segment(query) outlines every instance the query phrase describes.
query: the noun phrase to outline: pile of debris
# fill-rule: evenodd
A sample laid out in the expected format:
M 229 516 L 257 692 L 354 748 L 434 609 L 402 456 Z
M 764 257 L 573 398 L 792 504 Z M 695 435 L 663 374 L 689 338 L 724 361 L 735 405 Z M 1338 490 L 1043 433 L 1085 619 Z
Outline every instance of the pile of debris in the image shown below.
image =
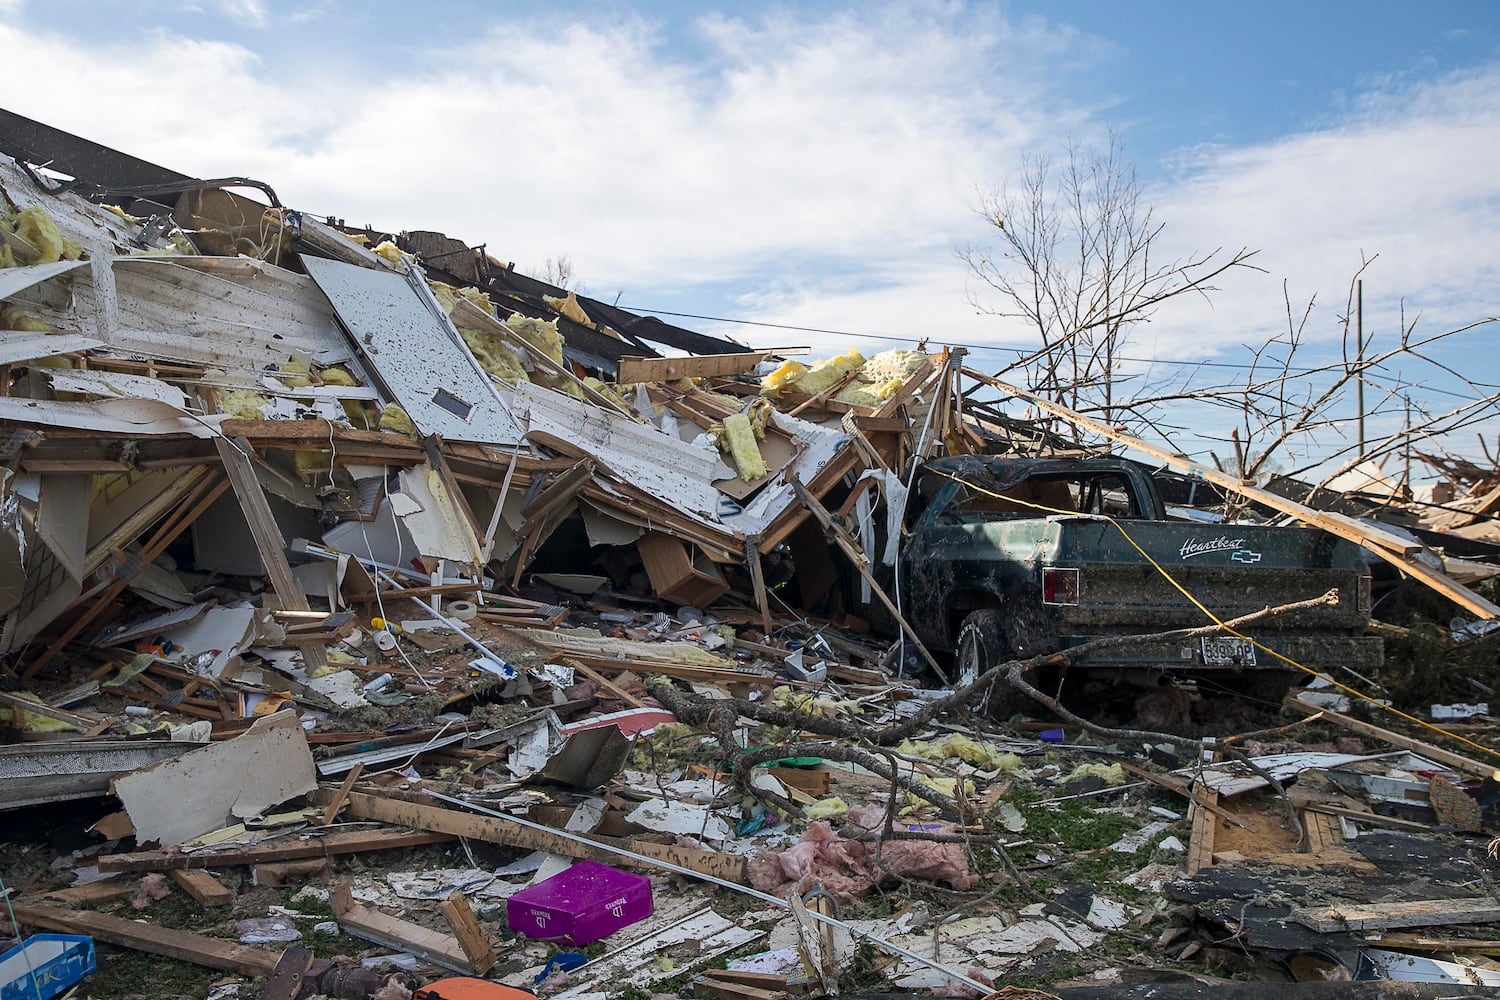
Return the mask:
M 1232 736 L 1211 683 L 1161 686 L 1134 704 L 1144 729 L 1108 728 L 1058 700 L 1069 667 L 1149 631 L 1193 665 L 1234 669 L 1368 647 L 1368 574 L 1343 541 L 1264 554 L 1251 527 L 1180 547 L 1207 594 L 1206 552 L 1261 580 L 1279 557 L 1330 594 L 1263 607 L 1260 590 L 1220 587 L 1215 608 L 1122 603 L 1100 639 L 1047 643 L 998 613 L 999 579 L 906 599 L 897 576 L 914 509 L 978 547 L 986 514 L 1031 510 L 1117 528 L 1151 565 L 1177 545 L 1147 467 L 1085 456 L 1041 422 L 1007 416 L 997 398 L 1013 398 L 1182 472 L 1349 541 L 1487 622 L 1500 611 L 1407 536 L 1287 490 L 1257 490 L 964 366 L 962 350 L 851 352 L 814 363 L 705 336 L 528 278 L 486 252 L 433 232 L 373 233 L 292 211 L 264 183 L 192 179 L 4 113 L 0 165 L 0 768 L 0 810 L 21 820 L 0 858 L 12 952 L 0 956 L 0 988 L 40 1000 L 82 980 L 83 996 L 131 993 L 120 974 L 95 970 L 95 942 L 213 969 L 182 996 L 516 996 L 501 984 L 570 998 L 670 992 L 747 999 L 844 990 L 1011 996 L 1026 982 L 1067 996 L 1202 995 L 1235 979 L 1429 981 L 1448 991 L 1500 984 L 1487 844 L 1498 800 L 1484 721 L 1469 721 L 1464 754 L 1348 715 L 1332 680 L 1286 703 L 1297 721 Z M 1080 604 L 1077 572 L 1044 578 L 1047 607 Z M 951 540 L 922 554 L 925 586 Z M 1029 697 L 996 718 L 1004 685 Z M 1150 596 L 1145 563 L 1123 589 Z

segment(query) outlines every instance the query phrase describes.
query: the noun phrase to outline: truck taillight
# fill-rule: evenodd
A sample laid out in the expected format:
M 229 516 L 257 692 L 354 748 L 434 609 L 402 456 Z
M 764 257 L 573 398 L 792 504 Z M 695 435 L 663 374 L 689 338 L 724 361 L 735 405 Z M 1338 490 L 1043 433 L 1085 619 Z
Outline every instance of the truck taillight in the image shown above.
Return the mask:
M 1362 575 L 1359 580 L 1357 591 L 1357 611 L 1365 613 L 1371 612 L 1372 604 L 1372 579 L 1370 575 Z
M 1051 567 L 1043 567 L 1042 574 L 1043 603 L 1050 605 L 1070 605 L 1075 606 L 1079 604 L 1080 582 L 1079 570 L 1075 568 Z

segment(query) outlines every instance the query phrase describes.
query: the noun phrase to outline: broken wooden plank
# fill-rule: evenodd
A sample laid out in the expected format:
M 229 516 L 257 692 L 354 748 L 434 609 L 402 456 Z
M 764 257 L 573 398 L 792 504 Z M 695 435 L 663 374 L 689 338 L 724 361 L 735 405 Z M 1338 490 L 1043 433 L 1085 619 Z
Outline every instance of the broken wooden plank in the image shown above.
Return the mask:
M 327 806 L 319 821 L 321 826 L 329 826 L 343 806 L 346 798 L 363 771 L 365 765 L 361 762 L 354 765 Z
M 1218 793 L 1203 787 L 1196 787 L 1192 790 L 1191 831 L 1186 867 L 1186 872 L 1190 877 L 1213 865 L 1214 842 L 1217 828 Z
M 411 922 L 390 916 L 354 900 L 349 885 L 342 882 L 334 886 L 330 895 L 331 907 L 341 930 L 352 935 L 398 951 L 413 953 L 441 967 L 465 974 L 482 974 L 473 964 L 456 939 Z
M 253 885 L 275 887 L 301 884 L 310 878 L 324 874 L 328 868 L 328 861 L 324 858 L 312 858 L 298 861 L 274 862 L 255 865 L 252 870 Z
M 608 846 L 626 847 L 639 854 L 706 874 L 737 881 L 745 879 L 745 859 L 741 856 L 672 845 L 652 844 L 644 841 L 624 842 L 602 837 L 588 838 L 602 846 L 594 848 L 558 834 L 537 830 L 505 817 L 474 814 L 389 797 L 353 792 L 348 797 L 348 812 L 355 818 L 375 820 L 528 850 L 540 850 L 568 857 L 594 860 L 626 867 L 632 862 L 604 849 Z
M 1460 772 L 1483 778 L 1490 777 L 1497 773 L 1497 768 L 1419 740 L 1376 726 L 1337 712 L 1312 706 L 1289 694 L 1283 701 L 1283 706 L 1308 715 L 1320 713 L 1323 720 L 1335 723 L 1352 732 L 1371 737 L 1408 750 Z
M 487 936 L 479 925 L 463 893 L 456 890 L 440 905 L 445 917 L 460 947 L 467 957 L 477 974 L 483 976 L 496 963 L 497 955 Z
M 234 901 L 236 895 L 234 891 L 220 882 L 205 870 L 174 869 L 168 873 L 172 880 L 202 906 L 209 907 L 229 905 Z
M 218 436 L 214 440 L 226 472 L 244 514 L 271 585 L 283 608 L 290 611 L 310 611 L 310 605 L 286 558 L 287 543 L 275 519 L 250 460 L 251 447 L 247 440 L 230 441 Z M 326 649 L 322 644 L 314 642 L 298 643 L 305 665 L 313 669 L 326 665 Z
M 268 863 L 427 845 L 452 840 L 451 836 L 431 831 L 361 830 L 334 832 L 288 843 L 263 844 L 255 847 L 189 854 L 179 852 L 151 851 L 104 855 L 97 860 L 101 871 L 158 871 L 245 866 Z
M 920 640 L 897 606 L 867 567 L 864 554 L 816 497 L 798 479 L 792 478 L 790 482 L 800 499 L 840 548 L 859 573 L 870 585 L 875 596 L 879 598 L 940 680 L 947 686 L 952 683 L 933 655 Z
M 1417 832 L 1426 832 L 1432 830 L 1432 824 L 1411 821 L 1353 809 L 1326 803 L 1310 803 L 1304 807 L 1304 811 L 1323 814 L 1334 817 L 1345 818 L 1370 825 Z
M 820 769 L 808 769 L 777 767 L 767 768 L 769 773 L 790 788 L 794 788 L 810 795 L 819 796 L 825 795 L 829 792 L 831 775 L 828 771 Z
M 615 683 L 588 665 L 576 659 L 564 657 L 555 657 L 560 660 L 630 705 L 637 708 L 647 707 L 643 701 Z
M 1320 933 L 1374 929 L 1494 922 L 1500 919 L 1500 903 L 1493 899 L 1472 898 L 1381 902 L 1368 904 L 1335 904 L 1312 909 L 1294 908 L 1289 918 Z
M 70 905 L 92 905 L 112 899 L 133 895 L 139 884 L 135 879 L 113 879 L 107 881 L 95 882 L 85 885 L 49 891 L 43 894 L 41 899 Z
M 684 378 L 699 378 L 747 373 L 774 354 L 769 351 L 730 354 L 696 355 L 667 358 L 654 358 L 627 356 L 619 358 L 616 384 L 672 381 Z
M 16 901 L 13 905 L 15 917 L 23 922 L 55 932 L 91 935 L 98 940 L 149 953 L 248 976 L 270 976 L 276 968 L 279 958 L 278 954 L 228 941 L 90 911 L 81 911 Z

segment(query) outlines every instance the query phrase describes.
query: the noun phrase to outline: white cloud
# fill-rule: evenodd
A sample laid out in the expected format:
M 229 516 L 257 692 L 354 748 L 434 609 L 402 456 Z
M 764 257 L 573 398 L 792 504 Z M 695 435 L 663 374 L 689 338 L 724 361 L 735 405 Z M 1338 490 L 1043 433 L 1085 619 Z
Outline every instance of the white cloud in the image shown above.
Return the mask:
M 218 0 L 217 6 L 223 14 L 235 22 L 250 27 L 264 27 L 268 22 L 268 13 L 264 0 Z
M 756 23 L 709 17 L 696 26 L 701 60 L 678 58 L 652 26 L 636 21 L 602 25 L 563 22 L 544 32 L 507 24 L 456 50 L 417 52 L 408 66 L 380 68 L 364 78 L 282 75 L 244 47 L 159 34 L 135 45 L 89 49 L 55 34 L 10 32 L 5 46 L 37 64 L 78 68 L 58 90 L 18 100 L 17 110 L 179 169 L 203 174 L 244 173 L 267 179 L 291 203 L 376 225 L 439 228 L 527 264 L 567 252 L 586 282 L 631 287 L 753 280 L 783 271 L 786 258 L 815 273 L 826 260 L 849 266 L 948 256 L 970 222 L 974 183 L 1003 169 L 1022 147 L 1086 118 L 1052 98 L 1041 84 L 1043 62 L 1075 45 L 1070 34 L 934 6 L 858 19 L 850 15 L 795 19 L 781 14 Z M 152 113 L 120 115 L 125 106 Z
M 1500 154 L 1500 66 L 1365 95 L 1348 121 L 1254 147 L 1204 151 L 1182 182 L 1155 192 L 1160 214 L 1177 249 L 1248 245 L 1262 250 L 1256 260 L 1268 274 L 1231 280 L 1211 311 L 1199 305 L 1164 316 L 1157 325 L 1166 350 L 1176 341 L 1189 353 L 1199 354 L 1208 343 L 1245 342 L 1287 326 L 1280 285 L 1287 280 L 1295 307 L 1316 292 L 1322 307 L 1315 314 L 1316 329 L 1329 336 L 1345 306 L 1348 282 L 1363 256 L 1380 256 L 1365 276 L 1366 326 L 1394 335 L 1400 301 L 1426 314 L 1420 328 L 1430 332 L 1496 313 L 1500 266 L 1493 235 L 1500 220 L 1500 176 L 1492 168 Z
M 1065 133 L 1089 136 L 1108 112 L 1059 99 L 1059 67 L 1089 60 L 1100 44 L 1069 31 L 936 4 L 847 15 L 771 14 L 757 20 L 704 16 L 682 48 L 644 20 L 506 23 L 444 48 L 412 48 L 401 62 L 347 71 L 355 54 L 277 61 L 288 39 L 265 51 L 162 31 L 89 44 L 50 29 L 0 26 L 11 73 L 52 83 L 9 95 L 8 108 L 187 173 L 260 177 L 295 207 L 383 227 L 440 229 L 530 267 L 567 253 L 582 281 L 603 297 L 623 288 L 625 305 L 663 306 L 714 293 L 724 311 L 780 323 L 976 343 L 1017 338 L 1017 332 L 967 304 L 967 275 L 953 248 L 986 238 L 975 212 L 976 188 L 1001 184 L 1024 150 L 1054 150 Z M 1183 156 L 1175 180 L 1150 192 L 1179 252 L 1251 245 L 1270 274 L 1227 278 L 1211 309 L 1191 301 L 1165 308 L 1143 332 L 1137 351 L 1188 357 L 1257 339 L 1283 326 L 1282 278 L 1298 300 L 1320 291 L 1324 331 L 1361 252 L 1382 254 L 1365 285 L 1371 327 L 1390 330 L 1398 295 L 1438 319 L 1492 311 L 1497 264 L 1492 242 L 1500 196 L 1500 71 L 1488 70 L 1414 85 L 1389 82 L 1349 104 L 1343 118 L 1260 147 L 1197 149 Z M 846 338 L 742 327 L 722 330 L 754 343 L 811 343 L 826 351 L 850 345 Z

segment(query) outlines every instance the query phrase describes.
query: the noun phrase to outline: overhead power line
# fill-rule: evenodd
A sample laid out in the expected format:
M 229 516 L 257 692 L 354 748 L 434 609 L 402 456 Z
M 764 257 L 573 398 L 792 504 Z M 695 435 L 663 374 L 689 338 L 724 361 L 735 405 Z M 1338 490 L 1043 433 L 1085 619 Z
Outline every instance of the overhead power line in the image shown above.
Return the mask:
M 1011 353 L 1021 358 L 1036 351 L 988 344 L 965 343 L 938 338 L 851 331 L 691 313 L 620 304 L 619 308 L 641 315 L 666 316 L 781 330 L 874 340 L 896 341 L 917 344 L 938 340 L 945 345 L 973 350 Z M 1251 364 L 1215 361 L 1193 361 L 1157 358 L 1144 358 L 1117 356 L 1115 360 L 1130 363 L 1197 368 L 1217 368 L 1247 371 L 1254 370 L 1257 366 Z M 1473 399 L 1477 397 L 1431 386 L 1423 386 L 1423 391 L 1459 399 Z M 1294 368 L 1288 372 L 1303 374 L 1315 372 L 1320 369 L 1310 367 Z

